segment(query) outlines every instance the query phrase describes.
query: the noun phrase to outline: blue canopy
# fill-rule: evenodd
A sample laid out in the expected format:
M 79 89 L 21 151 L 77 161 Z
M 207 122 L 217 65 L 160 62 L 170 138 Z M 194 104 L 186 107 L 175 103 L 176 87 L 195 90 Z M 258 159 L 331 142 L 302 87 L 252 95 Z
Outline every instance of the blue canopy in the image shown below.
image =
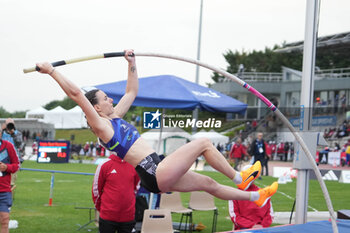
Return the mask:
M 139 78 L 139 89 L 138 94 L 133 104 L 135 106 L 139 106 L 161 108 L 194 110 L 198 105 L 200 109 L 213 112 L 227 112 L 244 114 L 244 113 L 248 105 L 233 98 L 214 90 L 194 83 L 172 75 L 160 75 L 158 76 L 154 76 L 142 78 Z M 126 81 L 122 81 L 109 83 L 94 86 L 103 91 L 117 103 L 124 94 L 126 86 Z

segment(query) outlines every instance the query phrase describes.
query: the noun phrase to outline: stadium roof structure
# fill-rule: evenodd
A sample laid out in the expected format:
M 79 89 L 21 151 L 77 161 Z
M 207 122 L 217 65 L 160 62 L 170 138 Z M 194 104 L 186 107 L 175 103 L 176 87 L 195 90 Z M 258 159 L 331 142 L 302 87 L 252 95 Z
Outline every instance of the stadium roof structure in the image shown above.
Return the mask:
M 326 36 L 318 37 L 317 42 L 317 48 L 319 49 L 324 48 L 331 49 L 340 50 L 344 48 L 349 48 L 350 46 L 350 32 L 343 32 L 345 33 L 340 33 Z M 291 43 L 285 44 L 284 48 L 281 48 L 274 50 L 275 52 L 284 53 L 299 51 L 303 52 L 303 49 L 304 41 L 300 41 Z

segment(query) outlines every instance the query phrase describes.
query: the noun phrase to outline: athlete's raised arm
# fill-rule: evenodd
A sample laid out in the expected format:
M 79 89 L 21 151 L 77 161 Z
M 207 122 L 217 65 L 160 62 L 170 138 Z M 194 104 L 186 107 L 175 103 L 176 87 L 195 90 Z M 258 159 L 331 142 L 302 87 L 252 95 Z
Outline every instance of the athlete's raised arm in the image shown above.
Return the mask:
M 35 64 L 40 68 L 40 73 L 48 74 L 59 84 L 62 89 L 67 95 L 69 97 L 79 105 L 85 114 L 89 124 L 95 134 L 102 139 L 110 138 L 113 133 L 113 129 L 109 127 L 106 127 L 106 120 L 101 117 L 98 113 L 76 84 L 75 84 L 63 75 L 57 70 L 48 62 L 40 63 Z
M 130 56 L 133 55 L 133 50 L 125 50 L 125 58 L 128 62 L 128 76 L 125 94 L 124 95 L 120 100 L 118 104 L 115 107 L 115 115 L 116 115 L 121 118 L 126 114 L 136 97 L 137 96 L 139 84 L 136 66 L 135 56 Z

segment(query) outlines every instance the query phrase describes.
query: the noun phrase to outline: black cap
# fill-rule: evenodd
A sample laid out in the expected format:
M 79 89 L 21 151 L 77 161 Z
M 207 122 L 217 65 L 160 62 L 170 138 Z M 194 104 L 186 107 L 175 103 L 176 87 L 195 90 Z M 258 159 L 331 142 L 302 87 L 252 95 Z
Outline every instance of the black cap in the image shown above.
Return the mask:
M 9 131 L 14 129 L 15 130 L 16 129 L 14 124 L 12 123 L 8 123 L 6 127 L 7 131 L 8 129 Z

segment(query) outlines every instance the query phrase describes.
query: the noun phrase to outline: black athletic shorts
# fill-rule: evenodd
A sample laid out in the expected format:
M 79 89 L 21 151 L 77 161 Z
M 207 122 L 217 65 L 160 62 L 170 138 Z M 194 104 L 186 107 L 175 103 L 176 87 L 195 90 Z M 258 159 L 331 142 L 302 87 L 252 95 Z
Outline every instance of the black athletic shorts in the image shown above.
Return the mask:
M 156 172 L 157 166 L 161 160 L 157 154 L 156 153 L 152 153 L 146 157 L 137 165 L 135 169 L 139 176 L 141 181 L 141 185 L 149 191 L 153 193 L 158 193 L 162 192 L 159 189 L 156 178 Z

